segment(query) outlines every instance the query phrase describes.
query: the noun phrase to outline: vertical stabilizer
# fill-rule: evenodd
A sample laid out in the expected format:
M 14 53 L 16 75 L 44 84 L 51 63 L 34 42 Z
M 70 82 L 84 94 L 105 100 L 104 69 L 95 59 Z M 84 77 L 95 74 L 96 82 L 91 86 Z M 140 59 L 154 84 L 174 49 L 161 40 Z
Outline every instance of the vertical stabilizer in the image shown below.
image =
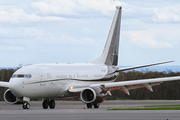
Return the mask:
M 115 66 L 118 64 L 118 60 L 119 44 L 120 28 L 121 21 L 121 17 L 122 7 L 117 5 L 116 10 L 111 26 L 107 39 L 102 55 L 94 61 L 91 63 L 96 64 L 116 65 Z

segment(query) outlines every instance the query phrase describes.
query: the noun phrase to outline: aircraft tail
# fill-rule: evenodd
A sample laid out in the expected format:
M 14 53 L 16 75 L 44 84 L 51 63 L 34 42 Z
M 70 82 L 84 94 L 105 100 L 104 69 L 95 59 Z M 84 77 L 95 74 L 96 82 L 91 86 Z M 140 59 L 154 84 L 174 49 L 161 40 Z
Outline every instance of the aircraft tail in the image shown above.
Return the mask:
M 119 46 L 119 41 L 120 31 L 121 19 L 122 7 L 117 5 L 116 10 L 111 26 L 106 42 L 103 52 L 100 57 L 99 57 L 94 61 L 91 63 L 96 64 L 100 64 L 113 65 L 117 66 L 118 62 L 118 58 Z

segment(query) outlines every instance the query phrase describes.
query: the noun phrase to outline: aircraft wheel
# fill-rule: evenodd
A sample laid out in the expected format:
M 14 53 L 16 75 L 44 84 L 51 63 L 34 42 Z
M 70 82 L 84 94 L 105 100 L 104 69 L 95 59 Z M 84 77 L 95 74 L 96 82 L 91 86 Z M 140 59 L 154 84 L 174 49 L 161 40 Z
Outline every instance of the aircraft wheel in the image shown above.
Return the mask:
M 54 109 L 55 107 L 55 101 L 53 100 L 52 99 L 49 103 L 49 105 L 50 109 Z
M 92 108 L 92 104 L 88 103 L 87 104 L 87 108 Z
M 94 108 L 99 108 L 100 104 L 99 103 L 95 103 L 94 106 Z
M 30 109 L 30 104 L 28 102 L 24 102 L 22 106 L 24 110 L 25 109 Z
M 46 100 L 44 100 L 42 104 L 43 109 L 47 109 L 48 107 L 48 101 Z

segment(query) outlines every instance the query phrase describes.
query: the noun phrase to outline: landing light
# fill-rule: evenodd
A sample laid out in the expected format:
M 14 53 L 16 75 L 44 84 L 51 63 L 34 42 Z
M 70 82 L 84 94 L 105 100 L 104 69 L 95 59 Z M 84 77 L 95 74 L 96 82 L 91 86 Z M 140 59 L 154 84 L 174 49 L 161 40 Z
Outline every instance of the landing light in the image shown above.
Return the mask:
M 71 90 L 75 88 L 73 87 L 72 85 L 70 88 Z

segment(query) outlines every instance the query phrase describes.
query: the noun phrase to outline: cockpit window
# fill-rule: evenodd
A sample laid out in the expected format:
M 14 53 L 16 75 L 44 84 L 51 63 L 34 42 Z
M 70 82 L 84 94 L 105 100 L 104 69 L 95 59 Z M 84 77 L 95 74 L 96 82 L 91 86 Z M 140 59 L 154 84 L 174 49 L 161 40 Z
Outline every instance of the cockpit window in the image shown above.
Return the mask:
M 30 74 L 14 74 L 14 76 L 13 74 L 11 78 L 28 78 L 28 79 L 32 77 L 32 75 Z
M 27 74 L 26 76 L 25 74 L 25 78 L 29 78 L 28 79 L 32 77 L 31 74 Z
M 15 78 L 16 76 L 16 74 L 14 74 L 14 76 L 13 74 L 11 78 Z
M 24 78 L 24 75 L 23 74 L 19 74 L 18 73 L 17 78 Z

